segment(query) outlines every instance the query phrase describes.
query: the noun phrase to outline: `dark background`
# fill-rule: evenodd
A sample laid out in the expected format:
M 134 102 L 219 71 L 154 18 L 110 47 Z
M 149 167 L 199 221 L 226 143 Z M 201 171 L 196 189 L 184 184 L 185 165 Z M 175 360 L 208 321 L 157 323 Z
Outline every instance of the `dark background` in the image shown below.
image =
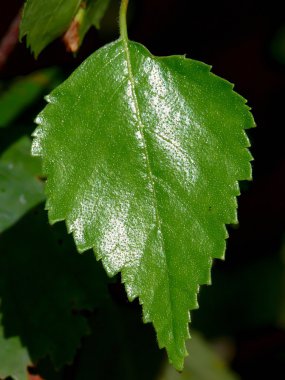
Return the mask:
M 262 378 L 283 379 L 285 367 L 284 297 L 285 293 L 284 259 L 281 252 L 284 240 L 285 188 L 284 174 L 285 164 L 284 151 L 285 105 L 285 59 L 282 55 L 282 40 L 278 50 L 274 49 L 277 38 L 285 24 L 285 15 L 281 1 L 262 2 L 253 0 L 200 2 L 194 1 L 147 0 L 139 1 L 132 0 L 130 5 L 129 16 L 129 37 L 142 43 L 155 55 L 185 54 L 191 58 L 203 61 L 213 66 L 213 72 L 235 84 L 235 89 L 248 100 L 258 127 L 248 132 L 252 142 L 251 151 L 254 157 L 253 168 L 254 182 L 241 184 L 242 195 L 239 199 L 239 227 L 229 227 L 230 235 L 225 262 L 215 262 L 213 270 L 213 287 L 203 287 L 200 296 L 200 310 L 193 312 L 193 325 L 209 338 L 216 340 L 222 337 L 230 338 L 234 347 L 232 366 L 244 379 Z M 118 36 L 117 19 L 118 2 L 114 0 L 104 20 L 100 31 L 90 31 L 77 57 L 67 53 L 61 41 L 56 41 L 47 47 L 36 62 L 24 44 L 19 44 L 14 51 L 0 74 L 0 79 L 6 81 L 20 75 L 24 75 L 40 68 L 59 65 L 66 76 L 94 50 Z M 1 1 L 0 12 L 0 37 L 4 34 L 23 2 L 19 0 Z

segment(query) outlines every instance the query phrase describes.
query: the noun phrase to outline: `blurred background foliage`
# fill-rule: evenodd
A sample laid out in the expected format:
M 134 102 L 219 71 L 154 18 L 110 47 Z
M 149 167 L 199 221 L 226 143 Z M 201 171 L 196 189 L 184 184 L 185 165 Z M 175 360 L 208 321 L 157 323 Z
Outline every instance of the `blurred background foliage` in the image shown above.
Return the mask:
M 79 51 L 75 56 L 67 52 L 61 40 L 57 39 L 35 60 L 24 44 L 17 44 L 0 70 L 0 360 L 0 378 L 29 379 L 39 380 L 38 374 L 45 380 L 130 379 L 150 379 L 165 380 L 188 379 L 200 380 L 253 379 L 283 379 L 285 370 L 285 180 L 284 132 L 285 76 L 285 19 L 282 2 L 261 3 L 256 0 L 233 2 L 224 1 L 202 2 L 159 0 L 143 0 L 131 1 L 129 15 L 129 37 L 142 43 L 155 55 L 183 54 L 213 65 L 213 72 L 236 84 L 236 90 L 248 100 L 258 127 L 249 132 L 252 144 L 254 182 L 241 184 L 242 195 L 239 199 L 239 226 L 229 226 L 230 235 L 225 262 L 215 261 L 212 273 L 212 287 L 202 287 L 199 297 L 200 308 L 192 313 L 192 329 L 198 332 L 188 344 L 190 354 L 187 359 L 184 372 L 180 375 L 167 365 L 164 353 L 158 349 L 152 325 L 142 325 L 140 304 L 127 302 L 120 278 L 108 279 L 90 251 L 82 255 L 77 253 L 63 223 L 50 227 L 44 209 L 43 180 L 39 163 L 29 157 L 30 135 L 34 128 L 34 119 L 45 103 L 43 96 L 63 80 L 94 50 L 117 37 L 118 1 L 112 0 L 99 30 L 94 28 L 89 31 Z M 22 0 L 11 0 L 0 5 L 0 39 L 4 36 L 23 4 Z

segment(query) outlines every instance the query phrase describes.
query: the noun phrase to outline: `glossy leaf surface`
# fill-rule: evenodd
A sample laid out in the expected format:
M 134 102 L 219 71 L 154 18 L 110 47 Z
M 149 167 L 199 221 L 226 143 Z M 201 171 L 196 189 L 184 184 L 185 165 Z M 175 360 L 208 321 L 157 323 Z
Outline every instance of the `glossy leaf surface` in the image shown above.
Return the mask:
M 22 346 L 19 337 L 5 338 L 4 333 L 3 327 L 0 319 L 0 379 L 4 379 L 10 376 L 15 380 L 27 380 L 27 368 L 31 363 L 31 361 L 28 354 L 27 349 Z
M 0 233 L 18 221 L 25 213 L 45 199 L 44 191 L 43 189 L 44 185 L 42 180 L 40 180 L 41 170 L 41 164 L 40 160 L 30 155 L 31 143 L 29 137 L 23 137 L 6 150 L 0 158 Z
M 27 0 L 24 9 L 23 16 L 20 28 L 20 39 L 27 35 L 27 46 L 30 46 L 36 57 L 37 55 L 52 41 L 63 34 L 70 24 L 80 5 L 81 0 L 48 0 L 50 1 L 42 0 Z
M 186 353 L 185 340 L 188 336 L 189 309 L 197 308 L 197 294 L 200 284 L 210 283 L 210 271 L 212 258 L 224 258 L 226 232 L 225 223 L 236 223 L 236 197 L 239 193 L 238 180 L 251 178 L 249 143 L 243 129 L 254 127 L 253 119 L 243 98 L 232 91 L 232 85 L 210 73 L 210 68 L 205 64 L 178 56 L 159 58 L 152 56 L 142 45 L 120 39 L 97 51 L 78 68 L 69 79 L 51 93 L 48 99 L 49 104 L 38 117 L 39 126 L 34 134 L 33 154 L 43 156 L 43 169 L 48 178 L 46 190 L 50 223 L 65 220 L 69 231 L 73 233 L 79 252 L 93 247 L 98 259 L 102 259 L 106 271 L 112 276 L 120 270 L 130 301 L 138 296 L 143 307 L 144 321 L 154 323 L 160 347 L 166 347 L 170 360 L 180 370 Z

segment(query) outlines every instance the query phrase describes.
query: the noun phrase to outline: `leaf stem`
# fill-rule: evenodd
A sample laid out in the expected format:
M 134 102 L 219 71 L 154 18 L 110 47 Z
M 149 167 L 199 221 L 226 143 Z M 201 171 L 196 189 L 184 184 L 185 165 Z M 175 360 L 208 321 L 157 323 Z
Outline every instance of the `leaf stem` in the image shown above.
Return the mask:
M 120 12 L 119 20 L 120 32 L 121 38 L 124 40 L 128 40 L 128 36 L 127 27 L 126 17 L 129 0 L 123 0 L 121 1 Z

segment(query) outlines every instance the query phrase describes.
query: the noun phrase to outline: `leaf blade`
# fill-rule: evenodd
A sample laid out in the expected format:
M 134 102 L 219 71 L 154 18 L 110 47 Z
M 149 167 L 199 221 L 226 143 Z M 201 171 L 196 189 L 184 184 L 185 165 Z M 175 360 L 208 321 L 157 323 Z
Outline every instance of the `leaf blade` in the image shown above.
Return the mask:
M 186 353 L 185 340 L 188 336 L 189 310 L 196 308 L 199 285 L 210 282 L 211 259 L 224 257 L 226 232 L 225 224 L 236 222 L 236 197 L 239 193 L 238 180 L 251 178 L 250 154 L 247 149 L 250 144 L 243 130 L 254 126 L 253 119 L 243 99 L 232 91 L 232 85 L 213 75 L 207 65 L 178 56 L 162 58 L 154 57 L 141 45 L 119 39 L 96 52 L 61 86 L 50 95 L 48 105 L 38 118 L 39 126 L 34 134 L 33 154 L 43 156 L 44 170 L 48 177 L 47 189 L 49 217 L 51 222 L 66 220 L 68 231 L 73 233 L 79 251 L 93 247 L 110 276 L 120 271 L 130 300 L 138 297 L 143 306 L 145 322 L 152 322 L 157 332 L 160 347 L 166 347 L 170 360 L 180 370 Z
M 105 14 L 110 2 L 110 0 L 96 0 L 95 2 L 93 1 L 87 3 L 87 8 L 85 11 L 84 17 L 79 29 L 80 41 L 82 42 L 83 39 L 86 34 L 92 25 L 93 26 L 97 29 L 100 29 L 100 25 L 101 21 Z
M 13 377 L 14 380 L 27 380 L 28 375 L 27 368 L 31 363 L 31 361 L 27 349 L 22 346 L 19 337 L 14 337 L 6 338 L 4 334 L 4 330 L 0 320 L 0 377 L 4 379 L 9 376 Z
M 27 37 L 27 46 L 31 48 L 35 55 L 37 57 L 42 50 L 51 42 L 58 37 L 63 34 L 70 24 L 80 5 L 81 0 L 52 0 L 48 1 L 40 0 L 27 0 L 24 8 L 22 20 L 20 27 L 20 40 L 26 35 Z
M 29 210 L 45 200 L 44 187 L 44 183 L 38 178 L 41 174 L 41 162 L 30 155 L 31 142 L 28 137 L 22 137 L 4 152 L 0 159 L 0 233 L 13 225 Z

